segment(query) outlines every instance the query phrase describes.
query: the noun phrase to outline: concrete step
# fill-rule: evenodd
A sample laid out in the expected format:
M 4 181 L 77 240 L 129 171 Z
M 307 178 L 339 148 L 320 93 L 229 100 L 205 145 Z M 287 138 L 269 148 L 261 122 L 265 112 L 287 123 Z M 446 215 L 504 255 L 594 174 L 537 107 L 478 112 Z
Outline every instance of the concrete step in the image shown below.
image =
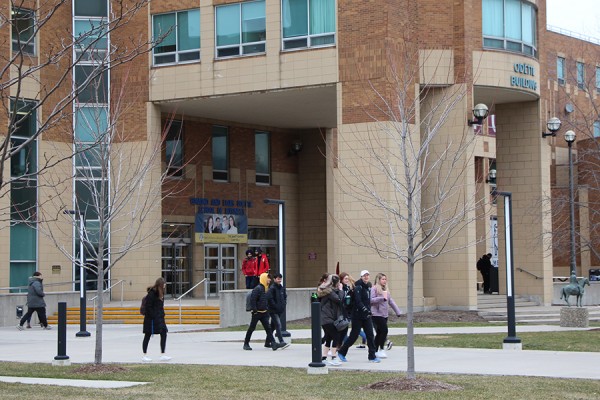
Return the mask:
M 212 325 L 220 323 L 220 311 L 219 307 L 213 306 L 181 306 L 181 324 L 191 324 Z M 129 306 L 127 307 L 104 307 L 103 312 L 103 323 L 116 324 L 142 324 L 144 316 L 139 313 L 139 306 Z M 180 324 L 179 310 L 179 306 L 165 306 L 165 320 L 167 324 Z M 67 310 L 67 324 L 80 324 L 79 307 L 69 307 Z M 95 323 L 95 316 L 93 308 L 89 307 L 86 310 L 86 323 Z M 58 314 L 56 313 L 48 317 L 49 323 L 56 324 L 58 320 Z

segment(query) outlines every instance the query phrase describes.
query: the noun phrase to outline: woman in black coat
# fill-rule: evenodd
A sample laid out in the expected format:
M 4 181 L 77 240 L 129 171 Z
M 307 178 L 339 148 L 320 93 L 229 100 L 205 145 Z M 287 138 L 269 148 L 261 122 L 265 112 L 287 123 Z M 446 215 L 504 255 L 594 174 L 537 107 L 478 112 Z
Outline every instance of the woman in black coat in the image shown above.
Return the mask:
M 144 337 L 142 345 L 144 355 L 142 359 L 143 362 L 150 362 L 153 360 L 147 356 L 147 350 L 150 338 L 153 334 L 160 334 L 161 338 L 160 344 L 161 348 L 161 354 L 160 361 L 168 361 L 172 358 L 165 355 L 167 335 L 168 330 L 165 322 L 164 301 L 164 295 L 167 282 L 161 277 L 156 280 L 154 286 L 148 288 L 148 293 L 146 297 L 143 329 Z

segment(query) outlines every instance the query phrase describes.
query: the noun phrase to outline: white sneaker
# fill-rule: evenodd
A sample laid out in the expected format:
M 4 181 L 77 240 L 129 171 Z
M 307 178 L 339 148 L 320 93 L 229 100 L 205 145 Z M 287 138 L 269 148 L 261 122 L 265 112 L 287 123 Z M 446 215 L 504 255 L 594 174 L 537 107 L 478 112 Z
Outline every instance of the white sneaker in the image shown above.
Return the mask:
M 168 361 L 172 359 L 173 358 L 165 355 L 160 355 L 162 356 L 158 359 L 161 361 L 165 361 L 164 362 Z
M 336 358 L 331 359 L 333 360 L 328 361 L 328 364 L 332 366 L 340 366 L 341 364 L 341 362 Z
M 153 360 L 149 357 L 145 355 L 142 358 L 142 362 L 147 363 L 152 361 Z
M 376 351 L 375 356 L 378 358 L 387 358 L 387 355 L 385 351 L 383 350 L 381 350 L 377 352 Z

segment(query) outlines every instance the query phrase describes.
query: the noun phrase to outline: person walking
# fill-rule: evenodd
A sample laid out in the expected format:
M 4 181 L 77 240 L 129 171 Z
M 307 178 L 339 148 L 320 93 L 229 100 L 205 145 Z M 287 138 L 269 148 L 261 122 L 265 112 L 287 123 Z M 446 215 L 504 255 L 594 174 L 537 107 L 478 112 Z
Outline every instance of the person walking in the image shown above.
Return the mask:
M 165 354 L 168 329 L 165 322 L 164 301 L 164 296 L 166 288 L 166 281 L 160 276 L 155 282 L 154 286 L 148 288 L 148 293 L 146 297 L 143 328 L 144 338 L 142 344 L 143 355 L 142 362 L 151 362 L 152 360 L 147 354 L 147 349 L 151 336 L 155 334 L 160 334 L 160 346 L 161 352 L 160 361 L 168 361 L 172 359 Z
M 382 273 L 378 273 L 375 280 L 375 284 L 371 289 L 371 309 L 373 325 L 374 325 L 376 333 L 374 341 L 377 352 L 374 354 L 379 358 L 387 358 L 387 354 L 385 351 L 386 341 L 388 333 L 388 323 L 389 307 L 400 317 L 401 311 L 392 298 L 389 292 L 387 284 L 387 276 Z
M 30 327 L 29 322 L 33 313 L 37 311 L 38 318 L 43 329 L 48 330 L 52 328 L 48 324 L 46 314 L 46 304 L 44 299 L 45 295 L 43 287 L 43 281 L 42 272 L 37 271 L 29 278 L 27 300 L 28 311 L 21 319 L 16 329 L 23 330 L 23 325 L 26 321 L 28 324 L 28 328 Z
M 282 284 L 282 274 L 278 273 L 275 275 L 267 293 L 268 310 L 271 322 L 270 327 L 272 332 L 274 332 L 280 343 L 284 344 L 283 348 L 289 347 L 289 344 L 284 342 L 282 331 L 281 316 L 285 310 L 287 302 L 287 294 L 285 289 Z M 266 342 L 264 347 L 270 347 L 270 344 Z
M 352 327 L 350 335 L 340 348 L 338 352 L 338 356 L 341 361 L 346 362 L 346 357 L 349 347 L 351 347 L 357 339 L 362 328 L 367 336 L 368 358 L 369 362 L 378 363 L 382 361 L 375 355 L 376 350 L 374 345 L 373 326 L 371 316 L 370 294 L 371 294 L 369 283 L 370 274 L 368 270 L 362 270 L 360 274 L 361 279 L 356 282 L 354 290 L 354 303 L 352 313 Z
M 274 340 L 270 326 L 268 310 L 267 292 L 271 279 L 267 273 L 262 273 L 259 278 L 259 284 L 252 290 L 250 299 L 252 311 L 251 312 L 251 321 L 246 333 L 243 348 L 245 350 L 252 350 L 249 344 L 253 333 L 256 328 L 258 322 L 260 321 L 267 335 L 266 344 L 270 343 L 271 347 L 274 351 L 285 346 L 285 343 L 278 343 Z
M 490 279 L 491 269 L 493 267 L 491 262 L 492 254 L 488 253 L 489 254 L 485 254 L 478 260 L 476 265 L 482 276 L 483 280 L 483 290 L 485 294 L 492 294 L 490 283 Z
M 328 364 L 332 366 L 337 366 L 341 365 L 337 358 L 338 347 L 340 344 L 340 334 L 334 325 L 334 321 L 340 316 L 344 315 L 343 306 L 344 293 L 342 287 L 339 276 L 331 273 L 327 278 L 317 289 L 317 295 L 320 301 L 321 309 L 321 325 L 325 335 L 324 337 L 325 341 L 323 351 L 323 361 L 326 361 L 328 356 L 332 356 Z

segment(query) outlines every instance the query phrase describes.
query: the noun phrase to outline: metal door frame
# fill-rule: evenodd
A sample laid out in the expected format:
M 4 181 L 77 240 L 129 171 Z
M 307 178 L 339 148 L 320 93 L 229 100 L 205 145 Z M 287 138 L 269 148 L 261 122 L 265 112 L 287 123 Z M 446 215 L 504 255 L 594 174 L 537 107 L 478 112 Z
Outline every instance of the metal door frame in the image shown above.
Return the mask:
M 208 280 L 208 296 L 213 297 L 218 297 L 221 290 L 225 290 L 224 285 L 228 283 L 233 283 L 233 290 L 238 289 L 238 270 L 237 245 L 233 244 L 204 244 L 204 266 L 205 276 Z M 224 275 L 229 272 L 234 274 L 234 281 L 224 281 Z M 224 262 L 223 260 L 231 260 L 233 263 L 233 268 L 223 268 Z M 211 260 L 217 260 L 217 269 L 210 269 L 208 263 Z M 233 249 L 233 256 L 229 257 L 225 257 L 224 249 Z M 209 249 L 217 249 L 217 257 L 211 256 L 209 254 Z

